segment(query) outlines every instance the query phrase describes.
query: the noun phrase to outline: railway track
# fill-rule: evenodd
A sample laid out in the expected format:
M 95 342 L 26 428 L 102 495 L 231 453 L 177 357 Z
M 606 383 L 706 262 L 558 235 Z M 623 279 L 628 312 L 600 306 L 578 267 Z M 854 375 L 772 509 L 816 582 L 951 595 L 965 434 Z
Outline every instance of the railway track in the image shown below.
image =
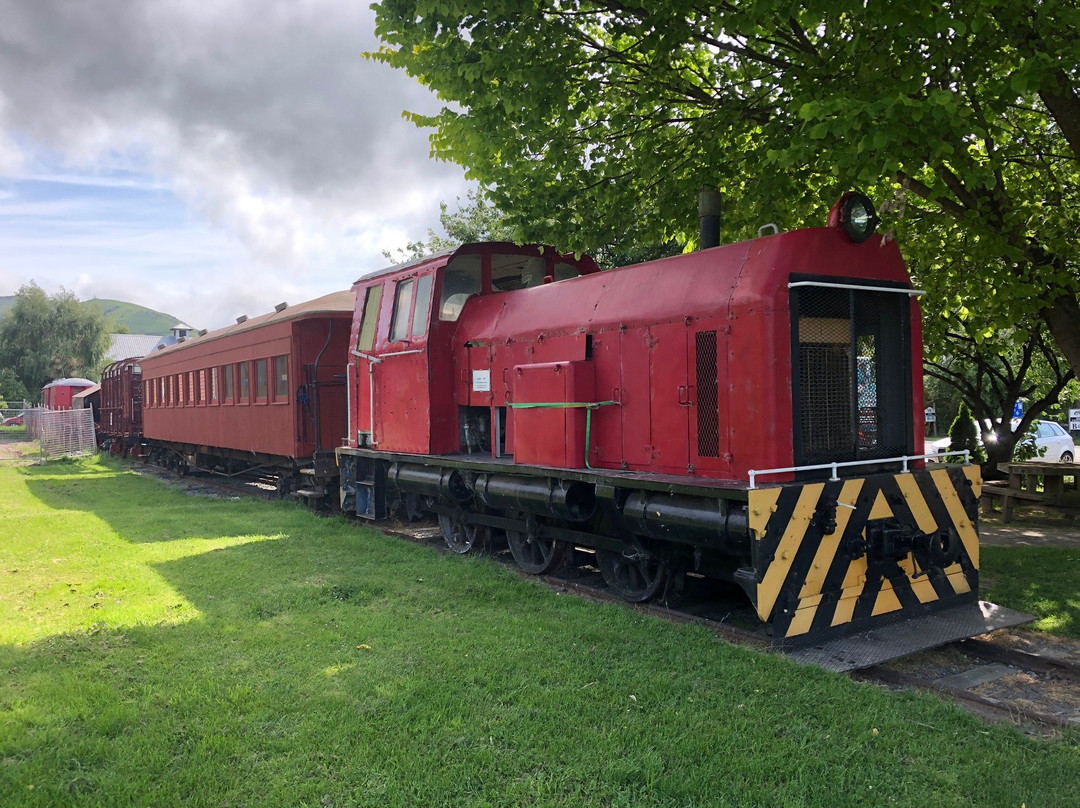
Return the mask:
M 964 640 L 889 663 L 853 672 L 856 678 L 890 687 L 915 688 L 934 692 L 991 721 L 1009 721 L 1035 732 L 1040 728 L 1080 728 L 1080 668 L 1074 660 L 1060 658 L 1057 654 L 1035 653 L 1010 647 L 1009 643 L 1024 635 L 1005 633 L 981 638 Z
M 276 477 L 261 475 L 225 477 L 203 472 L 198 472 L 182 475 L 153 464 L 132 461 L 132 467 L 138 473 L 149 474 L 165 480 L 193 494 L 247 496 L 270 500 L 282 498 L 277 486 Z
M 968 639 L 849 673 L 854 679 L 891 688 L 916 689 L 936 693 L 990 722 L 1009 722 L 1037 734 L 1049 729 L 1080 728 L 1080 644 L 1038 649 L 1038 641 L 1020 632 L 1004 631 L 978 639 Z M 558 573 L 538 577 L 550 588 L 601 602 L 612 602 L 670 622 L 700 624 L 727 642 L 772 652 L 768 636 L 754 619 L 744 601 L 734 595 L 729 599 L 715 597 L 715 589 L 699 585 L 691 578 L 686 591 L 674 595 L 665 603 L 629 604 L 608 589 L 586 551 L 577 550 Z M 180 478 L 167 471 L 149 466 L 156 473 L 179 481 L 189 492 L 280 498 L 273 482 L 259 479 L 245 480 L 201 474 Z M 447 551 L 437 524 L 422 522 L 379 526 L 386 533 Z M 490 554 L 502 563 L 517 568 L 507 549 L 493 546 Z

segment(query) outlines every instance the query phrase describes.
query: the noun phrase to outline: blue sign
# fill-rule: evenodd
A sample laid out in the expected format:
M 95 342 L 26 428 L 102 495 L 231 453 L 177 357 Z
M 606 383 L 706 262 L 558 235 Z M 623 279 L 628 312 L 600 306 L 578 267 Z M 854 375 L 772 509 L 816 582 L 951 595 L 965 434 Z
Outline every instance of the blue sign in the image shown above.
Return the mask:
M 1024 402 L 1020 401 L 1015 402 L 1012 417 L 1015 418 L 1022 418 L 1024 413 L 1023 403 Z

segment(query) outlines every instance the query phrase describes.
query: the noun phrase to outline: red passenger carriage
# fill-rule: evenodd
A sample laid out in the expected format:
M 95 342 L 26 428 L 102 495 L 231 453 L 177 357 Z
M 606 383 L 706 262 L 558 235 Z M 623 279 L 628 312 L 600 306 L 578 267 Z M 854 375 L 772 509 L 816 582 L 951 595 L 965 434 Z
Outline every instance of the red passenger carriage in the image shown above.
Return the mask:
M 56 411 L 72 409 L 73 397 L 80 392 L 94 386 L 95 382 L 84 378 L 64 378 L 53 381 L 42 389 L 42 407 L 46 410 Z
M 155 459 L 181 470 L 197 468 L 232 474 L 262 467 L 277 474 L 280 487 L 314 496 L 325 494 L 322 484 L 337 475 L 332 452 L 339 443 L 346 418 L 344 381 L 349 331 L 354 302 L 352 291 L 342 291 L 294 306 L 281 306 L 273 313 L 250 319 L 241 318 L 235 325 L 188 339 L 142 359 L 144 433 Z M 302 483 L 300 474 L 313 475 Z

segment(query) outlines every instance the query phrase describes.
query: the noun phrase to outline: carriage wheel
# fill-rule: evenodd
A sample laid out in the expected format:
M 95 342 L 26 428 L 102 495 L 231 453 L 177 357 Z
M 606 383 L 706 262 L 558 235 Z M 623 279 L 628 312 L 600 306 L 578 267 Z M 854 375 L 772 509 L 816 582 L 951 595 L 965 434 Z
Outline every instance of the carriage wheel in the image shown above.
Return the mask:
M 598 549 L 596 553 L 601 573 L 605 581 L 620 597 L 630 602 L 642 602 L 650 600 L 662 591 L 668 580 L 670 571 L 667 562 L 652 555 L 640 551 L 633 555 Z M 636 551 L 628 550 L 631 554 Z
M 526 572 L 535 575 L 545 574 L 556 570 L 564 561 L 568 545 L 561 540 L 529 537 L 526 533 L 507 530 L 506 535 L 511 552 L 519 567 Z
M 472 552 L 479 552 L 485 544 L 490 533 L 489 528 L 465 522 L 462 518 L 439 515 L 439 522 L 440 528 L 445 541 L 450 550 L 459 554 L 464 554 Z

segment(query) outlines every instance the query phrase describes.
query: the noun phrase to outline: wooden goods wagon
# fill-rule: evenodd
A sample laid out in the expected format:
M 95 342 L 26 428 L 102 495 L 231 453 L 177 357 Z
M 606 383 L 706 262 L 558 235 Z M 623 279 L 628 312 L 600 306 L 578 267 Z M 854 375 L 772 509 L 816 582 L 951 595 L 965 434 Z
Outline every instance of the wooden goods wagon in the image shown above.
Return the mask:
M 142 436 L 142 378 L 140 357 L 132 357 L 111 363 L 102 374 L 100 407 L 98 422 L 99 443 L 107 443 L 114 452 L 125 453 L 131 447 L 139 443 Z

